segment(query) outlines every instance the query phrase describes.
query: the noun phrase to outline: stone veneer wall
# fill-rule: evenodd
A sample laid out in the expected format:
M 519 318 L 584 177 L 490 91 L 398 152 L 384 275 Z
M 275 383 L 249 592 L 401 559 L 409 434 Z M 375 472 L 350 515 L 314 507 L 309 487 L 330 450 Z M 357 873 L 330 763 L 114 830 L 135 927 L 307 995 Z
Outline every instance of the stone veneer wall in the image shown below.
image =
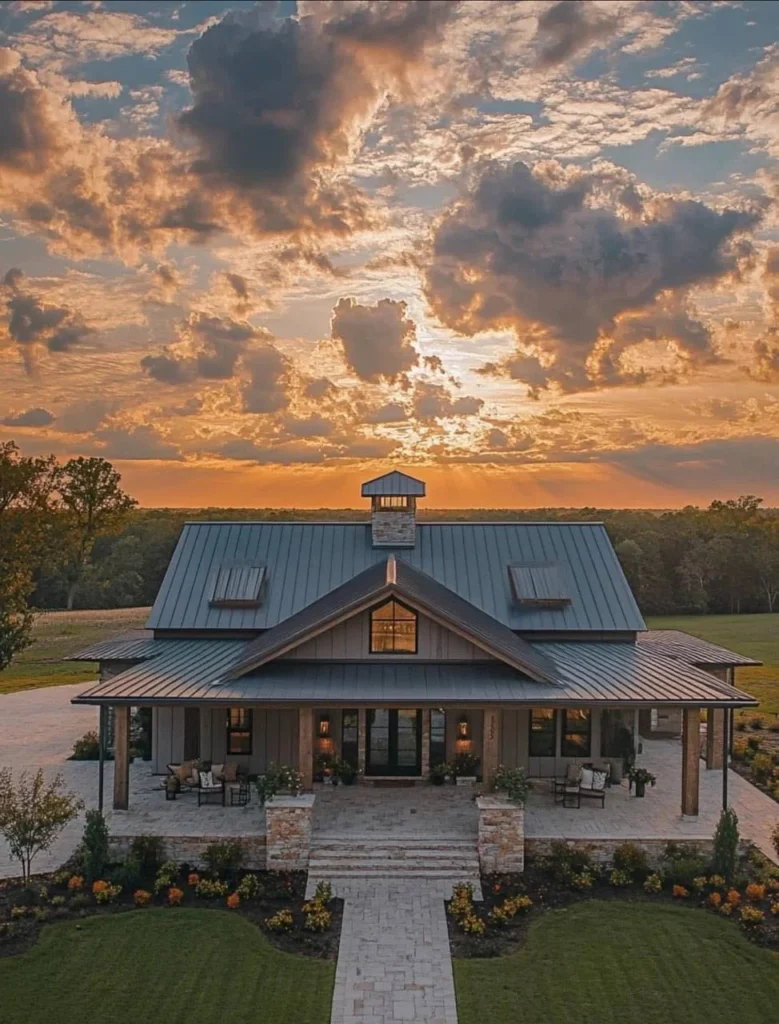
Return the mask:
M 222 834 L 217 835 L 183 836 L 163 836 L 165 858 L 173 860 L 180 864 L 185 863 L 197 868 L 205 868 L 204 854 L 207 847 L 212 844 L 233 841 L 239 844 L 244 849 L 245 854 L 242 866 L 247 869 L 261 870 L 266 868 L 266 839 L 265 835 L 230 836 Z M 123 860 L 129 854 L 134 836 L 110 836 L 109 849 L 112 857 Z
M 411 499 L 412 504 L 410 508 L 373 508 L 371 522 L 372 528 L 372 543 L 373 547 L 390 546 L 408 546 L 413 547 L 415 543 L 416 520 L 414 499 Z
M 296 797 L 275 797 L 266 804 L 266 862 L 268 870 L 280 871 L 307 870 L 309 861 L 311 839 L 313 808 L 315 798 L 313 794 L 302 794 Z
M 477 798 L 476 803 L 479 811 L 478 834 L 478 854 L 481 871 L 485 873 L 516 873 L 524 871 L 525 851 L 524 822 L 524 809 L 501 797 L 487 796 Z
M 637 838 L 623 837 L 588 839 L 562 840 L 560 836 L 548 838 L 525 838 L 525 856 L 535 859 L 548 856 L 551 851 L 551 843 L 563 841 L 567 846 L 587 852 L 595 863 L 607 865 L 611 863 L 615 849 L 626 842 L 632 843 L 643 849 L 647 854 L 649 865 L 654 869 L 660 867 L 665 849 L 669 841 L 665 838 Z M 707 857 L 713 855 L 713 841 L 708 839 L 685 838 L 675 841 Z

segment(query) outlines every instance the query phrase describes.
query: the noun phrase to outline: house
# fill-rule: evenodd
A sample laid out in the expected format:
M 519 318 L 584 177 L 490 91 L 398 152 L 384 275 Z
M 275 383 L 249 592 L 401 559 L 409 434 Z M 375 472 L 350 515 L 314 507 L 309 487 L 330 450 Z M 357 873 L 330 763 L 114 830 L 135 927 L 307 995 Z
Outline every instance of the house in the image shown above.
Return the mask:
M 371 522 L 190 522 L 185 525 L 145 629 L 89 647 L 77 657 L 100 662 L 100 681 L 73 702 L 111 707 L 115 730 L 114 808 L 127 808 L 129 709 L 140 706 L 152 708 L 154 772 L 165 773 L 167 764 L 193 758 L 239 761 L 248 773 L 263 773 L 271 761 L 297 766 L 310 789 L 319 753 L 335 754 L 359 769 L 366 779 L 427 778 L 430 766 L 467 751 L 477 757 L 486 780 L 499 764 L 522 767 L 532 776 L 558 776 L 570 760 L 596 760 L 622 754 L 626 728 L 635 737 L 654 728 L 682 732 L 681 808 L 684 815 L 698 814 L 700 716 L 704 708 L 708 716 L 707 765 L 720 766 L 726 753 L 733 709 L 757 703 L 734 686 L 734 668 L 752 661 L 684 634 L 648 632 L 602 522 L 417 522 L 416 503 L 425 497 L 425 483 L 395 470 L 361 486 L 371 505 Z

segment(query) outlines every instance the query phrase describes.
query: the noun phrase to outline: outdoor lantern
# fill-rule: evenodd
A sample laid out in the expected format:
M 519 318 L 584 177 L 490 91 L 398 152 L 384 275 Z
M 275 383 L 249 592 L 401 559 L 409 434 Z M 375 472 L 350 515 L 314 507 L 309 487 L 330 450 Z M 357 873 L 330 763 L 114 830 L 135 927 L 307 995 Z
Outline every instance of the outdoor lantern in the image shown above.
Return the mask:
M 323 738 L 328 738 L 330 730 L 330 719 L 328 714 L 320 715 L 319 724 L 319 735 Z
M 459 719 L 458 724 L 458 739 L 463 740 L 469 740 L 471 737 L 469 720 L 464 713 Z

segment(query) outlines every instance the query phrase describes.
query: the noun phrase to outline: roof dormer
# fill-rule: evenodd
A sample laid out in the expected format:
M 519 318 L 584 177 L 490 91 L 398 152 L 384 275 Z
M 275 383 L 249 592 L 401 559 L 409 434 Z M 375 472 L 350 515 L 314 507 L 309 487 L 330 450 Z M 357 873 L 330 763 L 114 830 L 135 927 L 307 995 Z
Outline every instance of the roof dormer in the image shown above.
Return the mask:
M 400 471 L 393 471 L 362 484 L 361 492 L 363 497 L 370 497 L 372 512 L 371 522 L 373 547 L 414 547 L 416 534 L 416 498 L 425 496 L 425 483 Z

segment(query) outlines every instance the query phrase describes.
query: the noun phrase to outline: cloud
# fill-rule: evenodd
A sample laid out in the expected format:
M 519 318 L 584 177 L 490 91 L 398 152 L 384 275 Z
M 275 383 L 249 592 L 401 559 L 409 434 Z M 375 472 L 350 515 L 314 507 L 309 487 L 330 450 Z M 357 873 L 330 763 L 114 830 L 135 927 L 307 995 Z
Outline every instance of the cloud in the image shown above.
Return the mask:
M 765 310 L 767 326 L 764 334 L 753 343 L 752 353 L 755 361 L 746 368 L 752 376 L 759 380 L 770 381 L 779 380 L 779 246 L 774 246 L 768 250 L 763 270 L 763 282 L 765 290 Z
M 46 409 L 39 407 L 31 408 L 21 413 L 7 416 L 2 421 L 5 426 L 37 427 L 44 427 L 50 425 L 55 419 L 54 415 Z
M 66 433 L 91 433 L 99 427 L 113 409 L 114 404 L 99 398 L 71 404 L 62 411 L 59 418 L 58 429 Z
M 308 379 L 304 387 L 304 395 L 309 398 L 320 400 L 332 394 L 337 389 L 331 380 L 325 377 Z
M 445 212 L 434 230 L 432 260 L 425 270 L 425 293 L 435 314 L 444 325 L 468 337 L 487 330 L 513 329 L 521 347 L 508 372 L 537 390 L 555 384 L 570 392 L 617 381 L 616 359 L 628 345 L 646 338 L 673 336 L 674 345 L 690 360 L 713 360 L 707 331 L 685 312 L 685 295 L 693 285 L 710 284 L 735 273 L 752 248 L 741 236 L 755 228 L 761 213 L 734 209 L 714 210 L 699 201 L 656 198 L 645 206 L 644 219 L 625 219 L 594 200 L 608 194 L 609 170 L 584 174 L 547 164 L 534 174 L 526 164 L 490 164 L 483 168 L 471 190 Z M 608 348 L 612 348 L 612 365 L 604 380 L 597 364 L 608 365 Z M 645 312 L 644 322 L 620 320 Z
M 351 298 L 341 298 L 333 309 L 331 319 L 331 338 L 341 343 L 346 364 L 362 379 L 367 381 L 392 380 L 420 363 L 416 346 L 416 324 L 406 316 L 407 307 L 405 302 L 388 299 L 379 300 L 375 305 L 364 305 Z
M 80 312 L 70 307 L 46 304 L 38 297 L 24 288 L 24 274 L 17 268 L 12 268 L 6 273 L 3 283 L 6 298 L 5 303 L 8 314 L 7 329 L 8 337 L 18 345 L 27 373 L 34 371 L 38 349 L 45 348 L 52 352 L 66 352 L 78 345 L 95 332 L 86 322 Z
M 181 286 L 181 278 L 175 267 L 170 264 L 159 264 L 151 273 L 152 288 L 149 297 L 152 301 L 162 304 L 170 304 L 173 300 L 175 294 Z
M 739 125 L 744 134 L 750 138 L 769 143 L 769 149 L 776 155 L 779 151 L 779 42 L 767 48 L 765 55 L 747 74 L 736 74 L 720 85 L 715 95 L 706 102 L 702 111 L 703 120 Z
M 299 438 L 316 437 L 328 437 L 335 431 L 332 423 L 320 415 L 315 414 L 305 419 L 297 419 L 293 417 L 286 417 L 281 422 L 281 427 L 286 434 Z
M 104 428 L 96 431 L 95 438 L 100 444 L 99 453 L 106 458 L 121 460 L 181 460 L 181 454 L 175 445 L 164 440 L 154 426 L 141 424 L 123 428 Z
M 322 449 L 297 442 L 274 445 L 264 445 L 248 439 L 236 438 L 221 445 L 219 453 L 223 458 L 269 464 L 291 465 L 323 462 L 325 455 Z
M 365 414 L 364 422 L 368 424 L 384 424 L 405 421 L 408 417 L 405 409 L 400 403 L 394 402 L 389 402 Z
M 538 44 L 537 63 L 540 67 L 548 68 L 565 62 L 573 57 L 580 56 L 596 42 L 604 41 L 614 35 L 619 24 L 619 19 L 616 15 L 608 14 L 587 0 L 561 0 L 544 11 L 539 18 L 536 39 Z
M 251 352 L 242 362 L 248 373 L 248 378 L 242 386 L 242 409 L 244 413 L 259 414 L 273 413 L 287 408 L 290 401 L 288 392 L 289 382 L 290 361 L 272 345 L 266 344 Z
M 415 417 L 422 422 L 430 422 L 437 419 L 478 415 L 484 404 L 483 400 L 472 396 L 464 396 L 454 399 L 444 386 L 422 382 L 416 386 L 413 397 L 413 408 Z

